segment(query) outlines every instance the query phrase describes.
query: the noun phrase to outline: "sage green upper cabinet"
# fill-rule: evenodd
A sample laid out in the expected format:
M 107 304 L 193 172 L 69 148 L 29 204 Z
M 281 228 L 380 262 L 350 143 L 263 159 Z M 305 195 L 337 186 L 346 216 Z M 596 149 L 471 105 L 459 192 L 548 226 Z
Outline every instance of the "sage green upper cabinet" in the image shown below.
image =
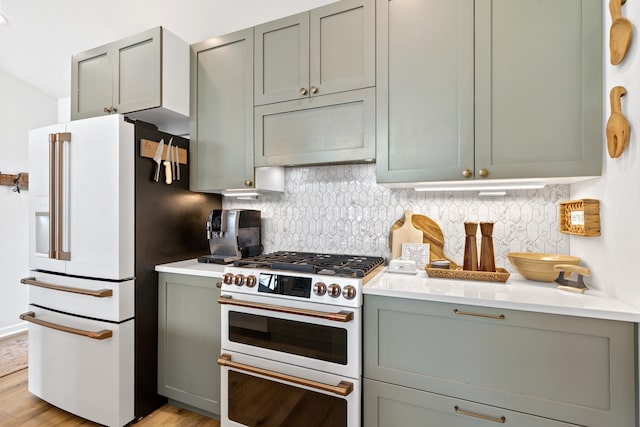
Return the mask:
M 600 175 L 602 158 L 602 2 L 590 0 L 541 1 L 519 0 L 377 0 L 377 180 L 383 184 L 455 180 L 576 177 Z
M 375 5 L 373 0 L 344 0 L 306 12 L 263 24 L 255 27 L 255 105 L 260 105 L 375 86 Z
M 162 27 L 156 27 L 151 30 L 77 54 L 72 56 L 72 79 L 71 114 L 72 120 L 114 113 L 130 113 L 140 111 L 140 115 L 134 117 L 152 122 L 163 130 L 184 133 L 188 130 L 189 102 L 189 74 L 188 45 L 177 37 Z M 172 121 L 182 121 L 183 127 L 176 128 Z
M 344 0 L 309 11 L 255 27 L 255 124 L 255 166 L 284 166 L 373 161 L 376 155 L 375 132 L 375 0 Z
M 253 122 L 253 29 L 248 29 L 196 43 L 191 46 L 191 100 L 190 187 L 192 191 L 216 191 L 232 188 L 254 187 Z

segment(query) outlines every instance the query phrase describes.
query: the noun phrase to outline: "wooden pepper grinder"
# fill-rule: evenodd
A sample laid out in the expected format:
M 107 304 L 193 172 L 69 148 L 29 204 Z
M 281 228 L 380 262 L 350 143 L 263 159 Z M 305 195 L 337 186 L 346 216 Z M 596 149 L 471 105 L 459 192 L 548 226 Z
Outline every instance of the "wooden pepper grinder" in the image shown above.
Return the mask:
M 481 222 L 480 224 L 481 236 L 481 247 L 479 271 L 495 272 L 495 261 L 492 235 L 494 224 L 489 222 Z
M 471 222 L 465 222 L 464 224 L 466 237 L 465 240 L 464 256 L 463 265 L 463 270 L 476 271 L 478 270 L 477 241 L 476 240 L 477 227 L 479 224 Z

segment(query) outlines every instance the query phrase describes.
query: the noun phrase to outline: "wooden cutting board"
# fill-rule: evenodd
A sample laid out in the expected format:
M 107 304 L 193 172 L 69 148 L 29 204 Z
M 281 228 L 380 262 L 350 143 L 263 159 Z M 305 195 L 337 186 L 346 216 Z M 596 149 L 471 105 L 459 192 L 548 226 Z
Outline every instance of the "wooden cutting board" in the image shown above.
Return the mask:
M 423 233 L 412 224 L 412 219 L 413 215 L 412 211 L 406 210 L 405 214 L 401 225 L 391 230 L 390 234 L 391 244 L 391 259 L 395 259 L 402 256 L 402 243 L 423 243 Z
M 445 259 L 450 261 L 452 267 L 458 266 L 455 262 L 446 257 L 443 250 L 444 244 L 444 235 L 439 225 L 432 219 L 426 216 L 418 214 L 412 214 L 411 219 L 412 225 L 422 233 L 422 240 L 416 243 L 426 243 L 430 245 L 430 260 L 434 260 Z M 392 226 L 389 235 L 389 246 L 392 250 L 392 259 L 393 257 L 393 232 L 402 227 L 405 222 L 405 218 L 403 217 L 395 222 Z

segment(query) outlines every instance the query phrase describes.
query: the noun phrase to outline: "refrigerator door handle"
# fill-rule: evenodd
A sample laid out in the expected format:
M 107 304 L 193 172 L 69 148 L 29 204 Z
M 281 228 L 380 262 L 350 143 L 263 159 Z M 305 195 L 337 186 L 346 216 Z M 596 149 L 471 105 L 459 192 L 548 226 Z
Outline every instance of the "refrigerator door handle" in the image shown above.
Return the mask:
M 56 188 L 55 184 L 56 180 L 56 134 L 49 134 L 49 249 L 48 257 L 52 259 L 56 259 Z
M 64 198 L 65 194 L 64 189 L 64 169 L 63 146 L 64 142 L 71 142 L 71 132 L 63 132 L 56 135 L 57 143 L 57 163 L 56 192 L 56 212 L 55 216 L 56 224 L 56 259 L 63 260 L 70 260 L 71 252 L 65 252 L 63 248 L 64 234 Z
M 64 332 L 78 335 L 93 339 L 102 340 L 113 337 L 113 331 L 107 329 L 99 331 L 89 331 L 73 328 L 35 318 L 35 312 L 31 311 L 19 315 L 20 319 L 32 323 L 45 327 Z

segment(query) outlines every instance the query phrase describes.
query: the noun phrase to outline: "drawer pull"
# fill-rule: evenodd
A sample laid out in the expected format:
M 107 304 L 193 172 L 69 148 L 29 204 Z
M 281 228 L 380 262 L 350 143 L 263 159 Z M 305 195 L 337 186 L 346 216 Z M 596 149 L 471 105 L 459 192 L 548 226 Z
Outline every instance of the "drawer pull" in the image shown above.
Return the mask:
M 87 337 L 93 339 L 101 340 L 113 337 L 113 332 L 110 330 L 92 331 L 88 331 L 69 327 L 37 319 L 34 312 L 30 311 L 22 314 L 18 317 L 22 320 L 55 330 Z
M 323 319 L 331 321 L 343 322 L 344 323 L 353 321 L 354 317 L 353 312 L 346 311 L 342 311 L 335 313 L 331 313 L 319 311 L 295 308 L 269 304 L 239 300 L 235 299 L 228 295 L 223 295 L 218 298 L 218 303 L 242 307 L 272 311 L 277 312 L 297 315 Z
M 106 297 L 110 297 L 114 294 L 112 289 L 102 289 L 93 291 L 85 289 L 64 286 L 56 285 L 36 280 L 34 277 L 20 279 L 22 284 L 36 286 L 53 290 L 73 293 L 97 297 L 102 298 Z
M 277 372 L 232 361 L 232 355 L 222 353 L 218 360 L 218 365 L 251 373 L 265 376 L 279 380 L 314 388 L 321 391 L 328 392 L 341 396 L 348 396 L 353 390 L 353 383 L 346 381 L 342 381 L 337 385 L 332 385 L 294 376 Z
M 492 417 L 481 414 L 460 409 L 457 405 L 453 407 L 455 408 L 454 409 L 457 414 L 473 417 L 497 423 L 505 423 L 506 421 L 506 417 L 502 416 L 498 418 L 496 417 Z
M 479 313 L 467 312 L 456 309 L 452 311 L 457 315 L 473 316 L 478 317 L 488 318 L 492 319 L 503 320 L 506 318 L 504 314 L 496 315 L 481 314 Z

